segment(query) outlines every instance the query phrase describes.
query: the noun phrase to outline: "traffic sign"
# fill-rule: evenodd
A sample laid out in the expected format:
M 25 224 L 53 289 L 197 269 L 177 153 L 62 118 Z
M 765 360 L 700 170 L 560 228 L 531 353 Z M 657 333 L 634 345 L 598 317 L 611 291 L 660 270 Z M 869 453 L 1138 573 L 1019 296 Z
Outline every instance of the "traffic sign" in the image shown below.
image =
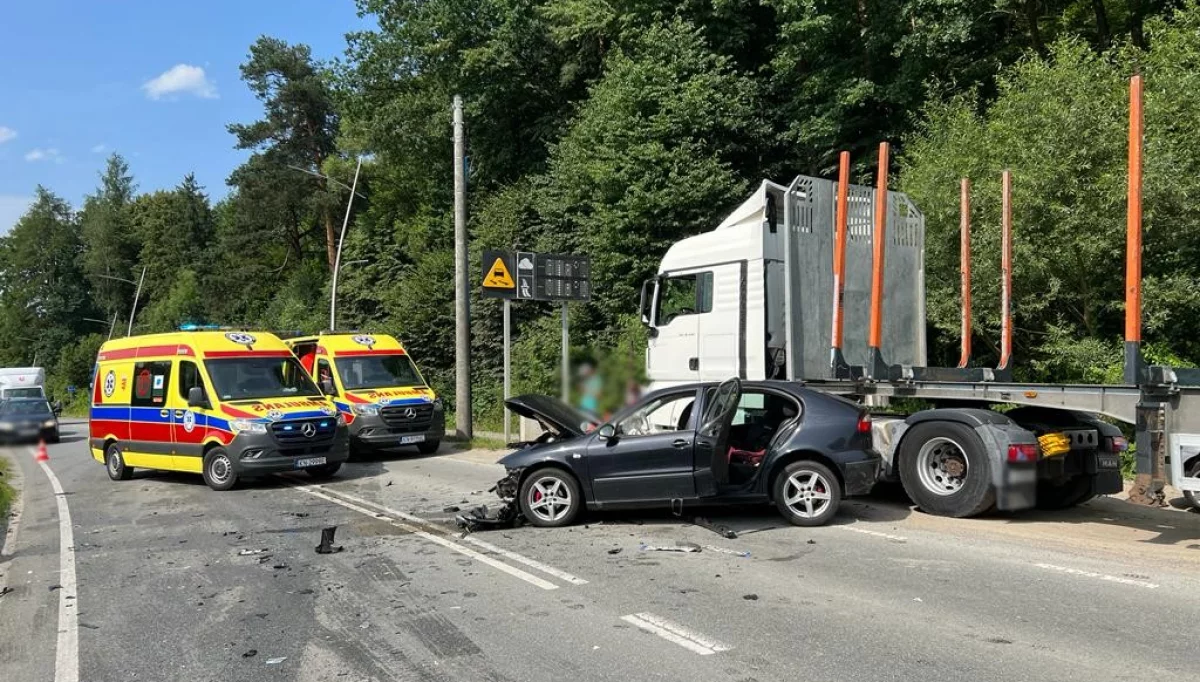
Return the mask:
M 590 259 L 585 256 L 537 253 L 524 251 L 513 252 L 494 250 L 484 250 L 482 262 L 482 278 L 483 294 L 488 297 L 523 300 L 556 301 L 590 301 Z
M 482 283 L 484 295 L 505 298 L 512 298 L 515 294 L 516 284 L 511 274 L 513 270 L 513 254 L 509 252 L 489 250 L 485 250 L 483 256 L 483 266 Z

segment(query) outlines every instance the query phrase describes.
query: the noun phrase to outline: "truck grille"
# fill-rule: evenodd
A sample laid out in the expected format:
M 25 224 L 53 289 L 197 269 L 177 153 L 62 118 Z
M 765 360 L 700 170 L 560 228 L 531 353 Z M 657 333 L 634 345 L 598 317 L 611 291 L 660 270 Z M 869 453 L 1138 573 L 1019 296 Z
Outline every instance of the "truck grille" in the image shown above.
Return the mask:
M 391 428 L 393 432 L 400 433 L 426 431 L 431 424 L 434 407 L 431 403 L 430 404 L 390 406 L 382 409 L 380 414 L 385 424 Z
M 335 416 L 315 419 L 293 420 L 273 422 L 271 427 L 274 438 L 280 445 L 305 446 L 323 443 L 333 439 L 336 433 L 337 423 Z M 311 433 L 311 437 L 305 432 Z

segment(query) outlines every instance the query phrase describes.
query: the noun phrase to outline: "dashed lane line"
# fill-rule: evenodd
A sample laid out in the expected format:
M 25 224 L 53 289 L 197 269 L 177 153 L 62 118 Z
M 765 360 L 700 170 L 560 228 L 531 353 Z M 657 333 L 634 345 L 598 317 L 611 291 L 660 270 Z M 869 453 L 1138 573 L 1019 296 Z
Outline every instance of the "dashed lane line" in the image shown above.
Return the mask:
M 856 525 L 835 525 L 829 527 L 882 538 L 899 543 L 907 543 L 906 537 L 860 528 Z
M 731 647 L 707 636 L 648 612 L 643 612 L 624 616 L 622 620 L 700 655 L 709 655 L 730 650 Z
M 1033 566 L 1070 575 L 1097 579 L 1105 581 L 1151 589 L 1157 589 L 1160 585 L 1143 580 L 1110 575 L 1055 565 L 1042 563 L 1037 563 Z

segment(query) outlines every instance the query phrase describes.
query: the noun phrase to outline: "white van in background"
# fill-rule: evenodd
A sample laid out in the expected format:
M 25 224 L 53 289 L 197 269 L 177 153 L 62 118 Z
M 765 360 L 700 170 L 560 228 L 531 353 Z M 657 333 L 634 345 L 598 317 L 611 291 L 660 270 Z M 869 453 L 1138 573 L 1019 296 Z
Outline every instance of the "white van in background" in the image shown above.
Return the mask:
M 44 389 L 45 379 L 45 369 L 36 367 L 27 367 L 25 368 L 0 368 L 0 400 L 15 398 L 46 398 Z

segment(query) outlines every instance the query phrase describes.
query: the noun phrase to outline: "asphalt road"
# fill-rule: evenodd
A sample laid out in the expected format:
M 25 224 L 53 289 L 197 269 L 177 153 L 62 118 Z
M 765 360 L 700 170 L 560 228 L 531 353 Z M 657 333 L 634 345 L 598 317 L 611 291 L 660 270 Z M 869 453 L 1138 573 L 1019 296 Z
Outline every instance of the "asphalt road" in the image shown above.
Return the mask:
M 140 472 L 129 482 L 112 482 L 86 452 L 79 424 L 51 452 L 47 468 L 34 462 L 29 447 L 4 450 L 17 463 L 23 501 L 0 560 L 0 639 L 0 680 L 555 680 L 691 680 L 746 682 L 753 680 L 1173 680 L 1194 678 L 1200 657 L 1191 638 L 1200 614 L 1200 514 L 1137 508 L 1115 499 L 1099 499 L 1071 512 L 952 520 L 922 515 L 895 493 L 848 503 L 834 525 L 810 530 L 785 526 L 771 509 L 707 510 L 710 519 L 741 532 L 731 540 L 666 514 L 604 514 L 567 529 L 516 528 L 459 537 L 443 507 L 492 502 L 486 490 L 501 475 L 493 453 L 405 454 L 349 465 L 333 483 L 314 485 L 301 476 L 245 484 L 230 493 L 213 493 L 197 477 Z M 321 527 L 336 525 L 341 554 L 316 554 Z M 706 546 L 701 553 L 672 553 L 640 549 L 684 541 Z

